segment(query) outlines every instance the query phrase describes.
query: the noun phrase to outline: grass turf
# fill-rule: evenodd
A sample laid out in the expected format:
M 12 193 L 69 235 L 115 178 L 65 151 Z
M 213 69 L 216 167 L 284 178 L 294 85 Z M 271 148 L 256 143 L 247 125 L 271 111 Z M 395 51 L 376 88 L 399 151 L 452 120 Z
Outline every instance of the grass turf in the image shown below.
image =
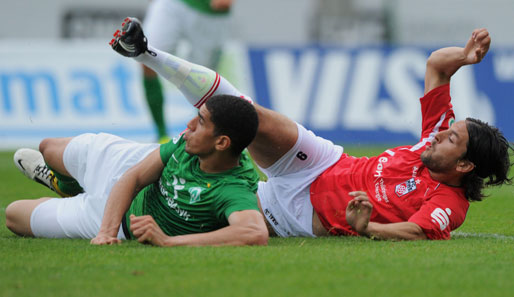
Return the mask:
M 253 296 L 490 296 L 509 296 L 514 290 L 514 186 L 508 186 L 488 191 L 492 198 L 471 205 L 466 221 L 451 241 L 396 242 L 379 242 L 361 238 L 271 238 L 268 247 L 197 247 L 159 248 L 127 241 L 118 246 L 91 246 L 87 240 L 17 238 L 5 228 L 5 208 L 11 201 L 44 196 L 53 196 L 52 192 L 37 184 L 26 179 L 12 164 L 12 153 L 0 153 L 0 296 Z M 371 155 L 381 150 L 358 148 L 353 152 L 363 155 Z

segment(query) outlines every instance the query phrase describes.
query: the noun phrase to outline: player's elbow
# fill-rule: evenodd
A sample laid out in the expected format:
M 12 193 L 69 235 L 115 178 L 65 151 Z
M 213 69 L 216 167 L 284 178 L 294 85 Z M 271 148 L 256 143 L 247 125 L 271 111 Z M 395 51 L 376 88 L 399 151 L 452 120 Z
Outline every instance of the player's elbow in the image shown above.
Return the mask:
M 264 246 L 268 244 L 269 237 L 269 233 L 267 229 L 263 230 L 260 230 L 256 242 L 257 245 L 261 245 Z
M 422 231 L 420 232 L 419 232 L 411 234 L 407 240 L 427 240 L 429 239 L 423 231 Z
M 439 50 L 435 50 L 437 51 L 432 51 L 429 56 L 426 63 L 427 63 L 427 66 L 432 66 L 436 65 L 439 60 L 441 60 L 441 54 Z
M 247 237 L 246 244 L 249 245 L 259 245 L 264 246 L 268 244 L 269 236 L 267 228 L 264 226 L 260 226 L 260 224 L 255 224 L 257 225 L 251 226 L 249 227 L 247 231 Z
M 125 173 L 118 182 L 122 182 L 126 185 L 131 185 L 134 189 L 134 195 L 140 192 L 147 184 L 144 183 L 144 179 L 141 175 L 139 171 L 134 167 L 133 167 L 128 170 Z
M 428 238 L 422 228 L 418 225 L 414 223 L 408 223 L 411 224 L 411 229 L 409 233 L 410 233 L 407 239 L 408 240 L 427 240 Z
M 436 52 L 432 52 L 426 62 L 426 74 L 435 78 L 439 78 L 443 76 L 444 74 L 444 69 L 441 62 L 443 58 L 439 52 L 435 51 Z

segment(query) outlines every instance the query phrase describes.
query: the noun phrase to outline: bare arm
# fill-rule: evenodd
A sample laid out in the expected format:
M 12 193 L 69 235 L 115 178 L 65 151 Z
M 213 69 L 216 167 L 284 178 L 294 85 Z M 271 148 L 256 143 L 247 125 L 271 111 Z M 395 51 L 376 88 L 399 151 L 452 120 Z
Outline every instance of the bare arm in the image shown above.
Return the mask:
M 491 39 L 487 30 L 483 28 L 481 29 L 475 29 L 472 34 L 465 47 L 449 47 L 440 49 L 433 52 L 427 61 L 425 77 L 425 94 L 429 92 L 433 89 L 442 85 L 449 83 L 452 75 L 461 67 L 466 65 L 479 63 L 487 53 L 491 42 Z
M 195 246 L 218 245 L 240 246 L 243 245 L 266 245 L 268 241 L 268 232 L 261 214 L 255 210 L 245 210 L 232 213 L 228 219 L 230 225 L 215 231 L 210 232 L 177 236 L 167 236 L 155 222 L 151 216 L 143 216 L 137 217 L 132 215 L 130 227 L 133 234 L 137 237 L 139 242 L 144 243 L 150 243 L 159 246 Z
M 428 239 L 421 228 L 417 224 L 409 222 L 405 222 L 385 224 L 370 222 L 364 234 L 369 237 L 372 238 L 390 240 L 423 240 Z
M 361 191 L 356 191 L 349 194 L 355 197 L 348 205 L 346 211 L 346 217 L 347 221 L 353 229 L 361 235 L 375 239 L 396 240 L 413 240 L 428 239 L 422 230 L 416 223 L 406 222 L 383 224 L 369 221 L 373 207 L 368 198 L 366 193 Z
M 91 240 L 91 244 L 97 244 L 97 245 L 118 243 L 122 242 L 117 237 L 120 224 L 124 214 L 128 209 L 135 195 L 144 187 L 158 180 L 162 172 L 164 165 L 161 159 L 159 147 L 139 163 L 127 171 L 113 187 L 107 201 L 101 226 L 99 232 L 96 237 Z

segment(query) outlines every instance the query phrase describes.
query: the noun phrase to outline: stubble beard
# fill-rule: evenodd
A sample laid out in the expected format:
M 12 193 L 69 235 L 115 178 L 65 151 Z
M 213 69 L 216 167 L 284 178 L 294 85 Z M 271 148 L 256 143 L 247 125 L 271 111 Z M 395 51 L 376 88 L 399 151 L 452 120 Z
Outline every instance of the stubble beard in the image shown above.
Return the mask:
M 450 167 L 449 164 L 445 164 L 439 160 L 433 158 L 433 154 L 428 154 L 426 151 L 422 153 L 420 157 L 423 164 L 430 170 L 434 172 L 441 173 L 448 171 Z

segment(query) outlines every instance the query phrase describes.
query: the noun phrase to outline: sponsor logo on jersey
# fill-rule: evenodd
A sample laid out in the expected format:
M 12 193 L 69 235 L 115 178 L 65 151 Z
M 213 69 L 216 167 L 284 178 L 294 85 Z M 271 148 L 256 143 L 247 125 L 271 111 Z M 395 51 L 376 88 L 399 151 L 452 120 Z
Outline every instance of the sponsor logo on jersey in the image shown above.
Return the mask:
M 383 165 L 383 163 L 389 162 L 387 157 L 380 157 L 378 160 L 378 162 L 376 170 L 374 177 L 382 177 Z
M 442 231 L 447 228 L 450 222 L 449 216 L 450 216 L 452 212 L 451 209 L 447 208 L 444 210 L 440 208 L 436 208 L 431 214 L 432 220 L 433 223 L 438 224 L 441 231 Z
M 448 122 L 448 126 L 450 127 L 455 123 L 455 119 L 453 117 L 451 118 L 450 118 Z
M 416 177 L 418 172 L 419 168 L 418 166 L 413 166 L 413 168 L 412 177 Z
M 274 224 L 276 227 L 278 224 L 278 223 L 274 216 L 273 215 L 270 211 L 270 210 L 266 208 L 265 210 L 264 208 L 264 215 L 265 213 L 266 217 L 268 217 L 270 222 Z
M 383 178 L 380 178 L 378 182 L 375 183 L 375 199 L 376 197 L 377 201 L 381 201 L 383 200 L 387 203 L 389 203 L 389 201 L 387 193 L 387 188 L 386 186 Z
M 400 197 L 413 191 L 416 190 L 416 182 L 414 178 L 412 178 L 400 184 L 396 185 L 395 189 L 395 193 Z
M 204 188 L 198 187 L 190 187 L 188 191 L 190 194 L 190 202 L 188 203 L 192 204 L 201 200 L 201 193 L 203 189 Z
M 177 202 L 178 198 L 178 191 L 183 190 L 185 186 L 186 181 L 181 178 L 177 179 L 176 175 L 172 175 L 174 180 L 172 184 L 166 181 L 166 187 L 173 187 L 173 197 L 171 197 L 170 193 L 164 185 L 162 176 L 159 180 L 159 188 L 161 193 L 165 199 L 169 207 L 175 211 L 177 215 L 184 219 L 187 222 L 191 216 L 188 212 L 180 207 Z

